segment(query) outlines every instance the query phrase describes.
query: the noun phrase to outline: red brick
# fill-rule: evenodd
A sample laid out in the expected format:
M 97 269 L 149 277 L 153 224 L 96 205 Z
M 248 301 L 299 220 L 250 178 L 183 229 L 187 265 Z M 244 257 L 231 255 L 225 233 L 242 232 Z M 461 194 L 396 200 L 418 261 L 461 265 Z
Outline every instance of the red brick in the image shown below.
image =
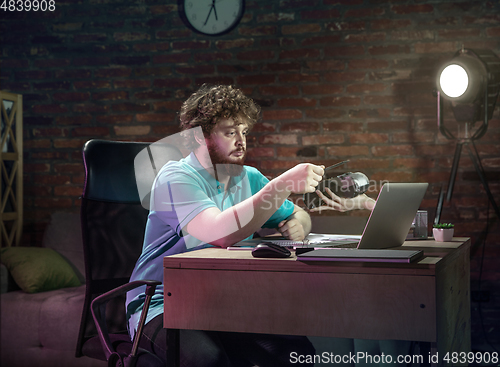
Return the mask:
M 370 176 L 370 180 L 374 181 L 387 182 L 417 182 L 412 172 L 405 171 L 401 172 L 378 171 Z
M 365 78 L 365 74 L 366 73 L 362 72 L 344 71 L 346 72 L 332 72 L 324 74 L 324 79 L 329 82 L 333 82 L 338 83 L 344 82 L 363 81 Z
M 481 33 L 481 29 L 466 29 L 460 28 L 462 29 L 452 29 L 440 30 L 438 33 L 439 38 L 444 39 L 455 39 L 459 38 L 463 39 L 468 38 L 474 38 L 479 37 Z
M 53 127 L 55 128 L 33 128 L 32 133 L 33 137 L 63 137 L 68 135 L 68 130 L 66 129 L 57 128 Z
M 122 103 L 112 104 L 112 111 L 117 112 L 146 112 L 150 110 L 150 105 L 146 103 L 137 103 L 126 102 Z
M 23 165 L 23 171 L 26 173 L 39 172 L 43 173 L 44 172 L 49 172 L 50 170 L 50 164 L 46 164 L 40 163 L 37 164 L 33 163 L 26 163 L 26 161 Z
M 347 146 L 331 146 L 327 147 L 327 155 L 335 157 L 346 157 L 365 156 L 369 156 L 370 154 L 369 150 L 367 146 L 354 146 L 351 145 Z
M 414 142 L 423 143 L 431 143 L 435 141 L 436 133 L 432 133 L 416 132 L 410 132 L 392 133 L 392 141 L 395 143 L 410 143 Z
M 314 122 L 298 122 L 294 123 L 282 123 L 281 126 L 280 131 L 283 132 L 312 132 L 319 131 L 320 127 L 318 123 Z
M 92 134 L 90 134 L 87 139 L 74 139 L 76 138 L 68 139 L 69 138 L 63 139 L 53 139 L 53 145 L 55 149 L 65 149 L 70 148 L 79 150 L 78 151 L 78 157 L 80 158 L 81 154 L 81 150 L 85 143 L 89 138 L 92 138 L 96 136 Z M 74 131 L 72 135 L 75 135 Z
M 142 126 L 114 126 L 114 131 L 117 136 L 124 136 L 129 135 L 136 136 L 145 135 L 149 134 L 151 130 L 151 126 L 140 125 Z
M 344 92 L 344 87 L 342 85 L 328 84 L 314 84 L 310 85 L 303 85 L 302 88 L 303 94 L 308 95 L 335 94 L 339 94 L 343 92 Z
M 70 176 L 66 175 L 44 174 L 36 174 L 34 175 L 33 176 L 33 181 L 35 184 L 52 185 L 59 185 L 68 184 L 70 181 Z
M 361 59 L 359 60 L 353 59 L 348 62 L 348 68 L 351 69 L 381 69 L 386 68 L 389 66 L 389 62 L 387 60 L 377 59 Z
M 318 45 L 333 44 L 337 43 L 341 41 L 341 37 L 338 33 L 333 35 L 323 35 L 311 37 L 304 39 L 301 43 L 301 45 L 305 46 Z
M 94 127 L 75 127 L 72 131 L 72 136 L 76 137 L 83 136 L 109 136 L 110 132 L 108 127 L 98 126 Z
M 344 135 L 337 134 L 331 135 L 324 134 L 320 135 L 314 135 L 302 136 L 302 141 L 303 145 L 323 145 L 340 144 L 344 143 L 345 140 Z
M 148 33 L 144 32 L 117 32 L 113 34 L 113 39 L 117 42 L 130 42 L 141 41 L 150 40 L 150 36 Z
M 379 7 L 375 7 L 372 9 L 366 8 L 350 9 L 345 12 L 344 17 L 347 18 L 353 17 L 354 18 L 378 18 L 383 15 L 385 14 L 385 12 L 383 8 Z
M 353 144 L 374 144 L 389 143 L 389 138 L 388 134 L 372 133 L 363 133 L 359 134 L 350 134 L 349 137 L 349 142 Z
M 80 163 L 65 163 L 63 164 L 54 164 L 53 167 L 55 172 L 58 173 L 81 173 L 83 169 L 83 165 Z
M 177 50 L 175 51 L 184 50 L 191 50 L 208 49 L 210 46 L 210 41 L 206 40 L 196 40 L 192 41 L 176 41 L 172 42 L 172 49 Z
M 364 32 L 366 33 L 362 33 L 350 34 L 346 35 L 344 39 L 346 42 L 359 43 L 366 43 L 381 42 L 385 41 L 386 37 L 386 33 L 379 32 L 375 33 L 368 33 Z
M 338 132 L 336 131 L 345 132 L 359 132 L 363 130 L 363 125 L 362 123 L 352 122 L 329 122 L 327 123 L 323 123 L 323 130 L 325 131 L 329 131 Z
M 51 147 L 51 143 L 50 139 L 25 139 L 23 142 L 23 147 L 26 151 L 34 149 L 39 149 L 44 148 L 46 149 Z
M 313 107 L 317 105 L 317 101 L 315 99 L 307 98 L 284 98 L 279 100 L 278 101 L 278 106 L 283 107 Z
M 299 87 L 297 86 L 262 86 L 264 87 L 259 87 L 259 92 L 260 90 L 261 95 L 287 95 L 285 96 L 294 95 L 298 95 L 299 93 Z
M 110 101 L 128 99 L 128 92 L 126 91 L 112 91 L 108 92 L 97 92 L 92 94 L 92 99 L 94 100 L 101 101 L 112 100 Z
M 147 88 L 151 87 L 151 81 L 149 80 L 132 80 L 126 79 L 128 80 L 117 80 L 113 82 L 113 86 L 116 88 L 121 89 L 130 89 Z
M 405 28 L 411 26 L 411 20 L 409 19 L 401 19 L 397 20 L 389 19 L 377 19 L 371 21 L 371 28 L 375 30 L 382 29 L 387 29 L 392 30 L 400 28 Z
M 309 74 L 294 73 L 290 74 L 285 74 L 279 75 L 279 80 L 284 83 L 315 83 L 319 82 L 320 76 L 316 74 Z
M 368 52 L 372 55 L 376 56 L 383 55 L 391 55 L 410 54 L 411 50 L 409 46 L 405 45 L 386 45 L 382 46 L 373 46 L 368 48 Z
M 189 61 L 191 57 L 191 53 L 178 53 L 172 54 L 168 53 L 170 54 L 159 55 L 155 55 L 152 59 L 154 64 L 177 63 L 182 63 L 187 62 Z
M 273 25 L 261 25 L 263 26 L 251 27 L 239 27 L 238 30 L 239 34 L 246 36 L 273 36 L 277 34 L 277 27 Z
M 343 57 L 341 58 L 348 57 L 364 55 L 365 51 L 365 47 L 358 45 L 350 45 L 348 46 L 326 46 L 324 50 L 325 56 L 330 58 Z
M 153 83 L 153 87 L 158 88 L 186 88 L 190 86 L 191 82 L 192 81 L 188 78 L 170 78 L 166 79 L 155 79 Z
M 184 101 L 176 100 L 170 101 L 166 101 L 154 102 L 153 104 L 153 108 L 155 111 L 159 111 L 170 110 L 179 111 L 183 102 Z
M 64 105 L 58 104 L 50 104 L 48 105 L 34 105 L 32 108 L 33 113 L 40 114 L 55 114 L 64 113 L 68 112 L 68 108 Z
M 161 42 L 157 43 L 144 43 L 134 44 L 133 47 L 134 51 L 141 52 L 149 52 L 147 53 L 154 52 L 162 52 L 166 51 L 170 48 L 170 44 L 167 42 Z
M 193 57 L 196 62 L 205 63 L 213 62 L 218 61 L 224 61 L 231 60 L 233 56 L 230 52 L 214 52 L 212 53 L 195 53 Z
M 275 132 L 276 130 L 276 126 L 273 124 L 265 122 L 259 122 L 253 126 L 252 132 Z
M 54 187 L 54 194 L 58 196 L 72 196 L 77 197 L 81 195 L 82 195 L 82 187 L 72 186 L 58 186 Z
M 495 38 L 500 38 L 500 27 L 494 27 L 490 28 L 487 28 L 486 30 L 486 34 L 488 37 Z
M 115 115 L 105 114 L 107 115 L 96 116 L 96 121 L 99 123 L 103 123 L 112 125 L 115 124 L 120 123 L 124 124 L 129 123 L 133 120 L 133 116 L 130 114 L 123 114 Z
M 306 63 L 307 67 L 311 70 L 317 71 L 332 70 L 343 70 L 347 67 L 345 61 L 341 60 L 323 60 L 321 61 L 307 61 Z
M 432 5 L 428 4 L 419 4 L 415 5 L 393 5 L 391 8 L 392 12 L 396 14 L 412 14 L 416 13 L 418 14 L 425 13 L 429 13 L 433 12 L 434 8 Z
M 238 76 L 236 79 L 238 85 L 247 85 L 266 84 L 270 84 L 275 82 L 275 76 L 273 75 L 247 75 L 243 76 Z
M 261 169 L 266 170 L 278 170 L 281 172 L 285 171 L 292 168 L 296 166 L 297 164 L 302 163 L 300 160 L 291 160 L 293 161 L 285 160 L 262 160 L 261 163 Z
M 273 134 L 270 134 L 262 136 L 259 139 L 259 143 L 264 144 L 279 144 L 290 145 L 297 144 L 297 135 L 291 134 L 283 135 Z
M 342 107 L 353 106 L 359 106 L 361 103 L 361 99 L 358 97 L 329 97 L 325 98 L 320 99 L 320 105 L 329 107 L 330 106 Z
M 371 150 L 374 156 L 402 156 L 400 155 L 407 156 L 414 155 L 415 153 L 414 148 L 410 145 L 386 145 L 382 146 L 375 146 L 371 148 Z
M 340 18 L 341 16 L 339 9 L 324 9 L 322 10 L 305 10 L 300 13 L 302 19 L 314 20 L 327 19 L 329 20 L 333 18 Z
M 353 160 L 348 163 L 348 170 L 356 170 L 377 169 L 386 169 L 390 168 L 390 160 L 384 159 L 386 158 L 380 159 L 358 158 Z
M 262 114 L 263 118 L 263 120 L 281 120 L 298 119 L 302 118 L 302 113 L 300 110 L 290 109 L 286 109 L 284 110 L 264 110 Z
M 84 81 L 75 81 L 73 84 L 76 90 L 77 89 L 107 89 L 111 88 L 111 83 L 108 81 L 97 81 L 88 80 Z
M 283 35 L 300 34 L 319 32 L 321 30 L 321 26 L 320 25 L 315 23 L 310 23 L 312 24 L 305 24 L 289 25 L 285 25 L 281 27 L 281 31 Z
M 279 58 L 282 59 L 290 59 L 288 58 L 297 59 L 301 59 L 316 58 L 320 57 L 320 50 L 318 49 L 296 49 L 294 50 L 282 50 L 279 54 Z
M 137 122 L 145 123 L 154 122 L 167 123 L 171 123 L 175 121 L 176 115 L 175 113 L 156 113 L 152 114 L 150 113 L 147 113 L 143 114 L 137 114 L 136 117 Z
M 90 93 L 88 92 L 67 92 L 63 93 L 54 93 L 53 96 L 53 101 L 72 102 L 79 102 L 88 101 L 90 98 Z
M 215 46 L 220 50 L 226 50 L 234 48 L 242 48 L 251 47 L 254 43 L 255 41 L 251 38 L 237 38 L 239 39 L 227 40 L 222 40 L 215 42 Z
M 366 30 L 366 22 L 364 21 L 354 21 L 352 22 L 336 22 L 327 24 L 326 29 L 329 31 L 346 31 L 353 30 L 362 31 Z
M 101 78 L 107 78 L 124 77 L 128 77 L 132 74 L 132 69 L 130 68 L 110 67 L 112 68 L 102 68 L 94 72 L 96 77 Z
M 324 119 L 325 118 L 336 118 L 341 117 L 345 115 L 345 111 L 338 109 L 315 109 L 311 110 L 306 110 L 306 115 L 307 117 Z
M 277 63 L 267 63 L 263 66 L 262 70 L 264 71 L 268 71 L 279 72 L 280 76 L 285 72 L 299 72 L 301 69 L 301 63 L 299 62 L 279 62 Z
M 392 110 L 390 109 L 378 108 L 380 109 L 361 109 L 355 110 L 353 109 L 349 111 L 349 117 L 354 118 L 360 119 L 377 118 L 388 118 L 391 116 Z
M 427 43 L 418 43 L 414 45 L 415 53 L 419 54 L 434 53 L 451 53 L 456 51 L 456 47 L 455 42 L 432 42 Z
M 253 147 L 255 148 L 250 148 L 247 150 L 247 154 L 249 158 L 273 157 L 275 156 L 275 150 L 274 148 L 266 147 Z
M 275 51 L 271 50 L 262 50 L 258 52 L 252 51 L 248 51 L 240 52 L 236 54 L 236 58 L 239 60 L 269 60 L 274 58 L 275 56 Z

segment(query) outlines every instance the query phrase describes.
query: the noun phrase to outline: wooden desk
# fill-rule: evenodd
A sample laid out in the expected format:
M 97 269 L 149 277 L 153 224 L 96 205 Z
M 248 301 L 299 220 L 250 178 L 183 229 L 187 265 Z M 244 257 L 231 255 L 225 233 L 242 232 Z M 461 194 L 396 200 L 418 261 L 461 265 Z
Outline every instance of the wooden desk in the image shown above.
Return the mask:
M 442 356 L 447 352 L 470 352 L 470 238 L 454 238 L 454 242 L 440 243 L 432 241 L 408 241 L 400 248 L 424 250 L 424 257 L 420 262 L 409 264 L 347 262 L 299 262 L 294 256 L 287 259 L 257 259 L 252 257 L 250 251 L 229 251 L 225 249 L 205 249 L 164 258 L 164 327 L 175 331 L 169 333 L 169 358 L 177 358 L 178 329 L 188 329 L 266 333 L 368 339 L 391 339 L 429 342 L 431 353 Z

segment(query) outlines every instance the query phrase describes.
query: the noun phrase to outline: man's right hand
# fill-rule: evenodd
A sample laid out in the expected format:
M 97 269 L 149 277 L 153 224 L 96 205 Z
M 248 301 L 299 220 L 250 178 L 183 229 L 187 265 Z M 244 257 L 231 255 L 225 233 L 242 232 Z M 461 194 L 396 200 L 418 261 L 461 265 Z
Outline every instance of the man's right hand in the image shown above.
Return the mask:
M 286 190 L 292 193 L 301 194 L 312 192 L 314 192 L 319 183 L 323 177 L 325 167 L 323 165 L 319 166 L 309 163 L 301 163 L 285 172 L 281 175 L 278 178 L 284 186 Z

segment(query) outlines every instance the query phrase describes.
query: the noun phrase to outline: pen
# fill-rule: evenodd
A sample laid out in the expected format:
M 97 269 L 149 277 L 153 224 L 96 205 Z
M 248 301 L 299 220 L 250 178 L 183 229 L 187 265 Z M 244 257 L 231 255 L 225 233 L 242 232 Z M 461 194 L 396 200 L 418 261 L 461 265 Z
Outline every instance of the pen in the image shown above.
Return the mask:
M 350 161 L 351 160 L 346 160 L 335 164 L 328 167 L 324 170 L 325 174 L 327 173 L 325 172 L 332 170 L 337 167 L 346 163 Z

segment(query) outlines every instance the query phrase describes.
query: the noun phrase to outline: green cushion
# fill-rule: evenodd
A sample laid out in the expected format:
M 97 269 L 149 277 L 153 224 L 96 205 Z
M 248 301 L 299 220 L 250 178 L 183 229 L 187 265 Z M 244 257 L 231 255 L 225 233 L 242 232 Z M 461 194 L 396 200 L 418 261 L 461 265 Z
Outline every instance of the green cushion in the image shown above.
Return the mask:
M 81 285 L 81 283 L 70 264 L 57 252 L 49 248 L 27 247 L 9 247 L 1 250 L 0 255 L 1 261 L 8 269 L 15 281 L 23 291 L 30 293 L 43 292 L 68 287 L 73 287 Z

